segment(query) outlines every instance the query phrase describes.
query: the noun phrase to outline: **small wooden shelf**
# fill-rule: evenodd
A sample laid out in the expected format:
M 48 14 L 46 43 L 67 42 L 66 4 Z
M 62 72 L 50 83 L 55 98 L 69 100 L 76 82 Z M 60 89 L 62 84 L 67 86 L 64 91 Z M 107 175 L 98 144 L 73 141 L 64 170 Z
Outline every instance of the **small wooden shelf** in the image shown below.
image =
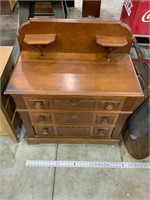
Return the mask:
M 122 47 L 128 44 L 128 43 L 125 37 L 118 37 L 104 36 L 96 36 L 96 43 L 100 45 L 100 46 L 107 47 Z
M 56 35 L 57 34 L 26 34 L 24 38 L 24 42 L 29 45 L 47 45 L 55 41 Z
M 128 44 L 128 42 L 125 37 L 120 37 L 104 36 L 98 36 L 97 34 L 96 39 L 96 43 L 101 46 L 105 48 L 106 54 L 106 56 L 109 60 L 109 55 L 111 52 L 112 51 L 117 48 L 122 47 Z
M 44 55 L 44 50 L 45 46 L 49 45 L 54 42 L 56 38 L 56 34 L 26 34 L 23 41 L 28 45 L 37 45 L 40 51 L 42 56 Z

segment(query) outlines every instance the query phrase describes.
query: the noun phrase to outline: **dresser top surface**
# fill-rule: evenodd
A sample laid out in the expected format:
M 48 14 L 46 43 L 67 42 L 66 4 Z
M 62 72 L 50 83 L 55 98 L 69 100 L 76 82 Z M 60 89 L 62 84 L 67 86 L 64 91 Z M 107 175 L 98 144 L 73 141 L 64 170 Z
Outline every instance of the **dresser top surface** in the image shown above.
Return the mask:
M 6 94 L 25 94 L 60 95 L 75 95 L 98 96 L 143 96 L 143 94 L 135 73 L 129 54 L 111 54 L 109 62 L 104 54 L 96 54 L 74 53 L 48 53 L 44 56 L 39 56 L 39 52 L 22 52 L 19 58 L 16 66 L 12 76 L 6 90 Z

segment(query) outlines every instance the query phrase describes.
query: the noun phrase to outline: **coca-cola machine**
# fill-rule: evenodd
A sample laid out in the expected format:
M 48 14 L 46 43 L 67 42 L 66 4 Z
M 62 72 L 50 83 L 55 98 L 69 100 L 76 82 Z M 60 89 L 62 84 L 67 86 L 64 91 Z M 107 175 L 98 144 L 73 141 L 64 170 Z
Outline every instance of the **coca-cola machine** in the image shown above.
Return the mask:
M 133 34 L 140 35 L 150 35 L 150 0 L 124 0 L 124 2 L 121 15 L 121 20 L 122 22 L 127 24 L 131 27 Z

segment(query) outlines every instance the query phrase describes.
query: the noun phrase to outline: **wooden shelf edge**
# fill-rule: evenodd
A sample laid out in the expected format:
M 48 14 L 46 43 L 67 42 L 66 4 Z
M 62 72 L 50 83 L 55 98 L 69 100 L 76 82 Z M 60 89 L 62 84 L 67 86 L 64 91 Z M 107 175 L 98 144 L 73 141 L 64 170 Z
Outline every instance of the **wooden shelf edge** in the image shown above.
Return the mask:
M 56 37 L 56 34 L 26 34 L 23 41 L 28 45 L 48 45 L 55 41 Z
M 125 37 L 118 37 L 106 36 L 102 36 L 96 35 L 96 43 L 103 47 L 122 47 L 128 44 L 128 43 Z

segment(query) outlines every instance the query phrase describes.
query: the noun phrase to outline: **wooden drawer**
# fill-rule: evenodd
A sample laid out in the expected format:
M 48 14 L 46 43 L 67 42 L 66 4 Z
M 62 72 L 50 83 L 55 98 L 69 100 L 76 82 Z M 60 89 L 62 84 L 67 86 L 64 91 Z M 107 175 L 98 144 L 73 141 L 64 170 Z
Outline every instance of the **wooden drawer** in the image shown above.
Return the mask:
M 42 112 L 30 112 L 29 114 L 30 118 L 33 123 L 43 124 L 47 124 L 52 122 L 51 119 L 51 114 L 50 113 Z
M 112 128 L 105 128 L 97 127 L 95 128 L 94 129 L 93 134 L 95 135 L 93 136 L 107 137 L 109 137 L 110 136 L 112 132 Z
M 91 123 L 92 121 L 92 114 L 90 113 L 85 113 L 73 112 L 70 112 L 66 113 L 55 113 L 55 122 L 57 123 L 64 124 L 68 124 L 72 123 L 77 124 L 86 123 L 84 124 Z
M 100 100 L 98 106 L 99 109 L 101 110 L 110 111 L 121 110 L 123 102 L 122 100 Z
M 95 123 L 97 124 L 110 125 L 114 125 L 116 122 L 118 118 L 118 114 L 114 115 L 116 114 L 98 114 L 96 115 L 96 119 Z
M 24 97 L 26 107 L 29 108 L 38 110 L 41 109 L 49 109 L 51 106 L 49 100 L 46 98 L 36 98 Z
M 47 14 L 53 13 L 53 9 L 51 3 L 49 2 L 35 2 L 35 9 L 34 13 L 42 13 L 40 14 L 45 13 L 49 13 Z
M 57 127 L 57 134 L 60 136 L 80 136 L 78 137 L 82 136 L 80 137 L 85 136 L 89 136 L 90 130 L 90 128 L 88 127 L 66 127 L 60 126 L 62 127 Z
M 34 126 L 35 132 L 37 137 L 46 137 L 54 135 L 53 134 L 53 128 L 49 126 L 36 126 L 35 128 Z
M 94 109 L 95 107 L 95 100 L 91 99 L 87 99 L 75 98 L 72 98 L 68 99 L 54 99 L 53 101 L 55 109 Z

